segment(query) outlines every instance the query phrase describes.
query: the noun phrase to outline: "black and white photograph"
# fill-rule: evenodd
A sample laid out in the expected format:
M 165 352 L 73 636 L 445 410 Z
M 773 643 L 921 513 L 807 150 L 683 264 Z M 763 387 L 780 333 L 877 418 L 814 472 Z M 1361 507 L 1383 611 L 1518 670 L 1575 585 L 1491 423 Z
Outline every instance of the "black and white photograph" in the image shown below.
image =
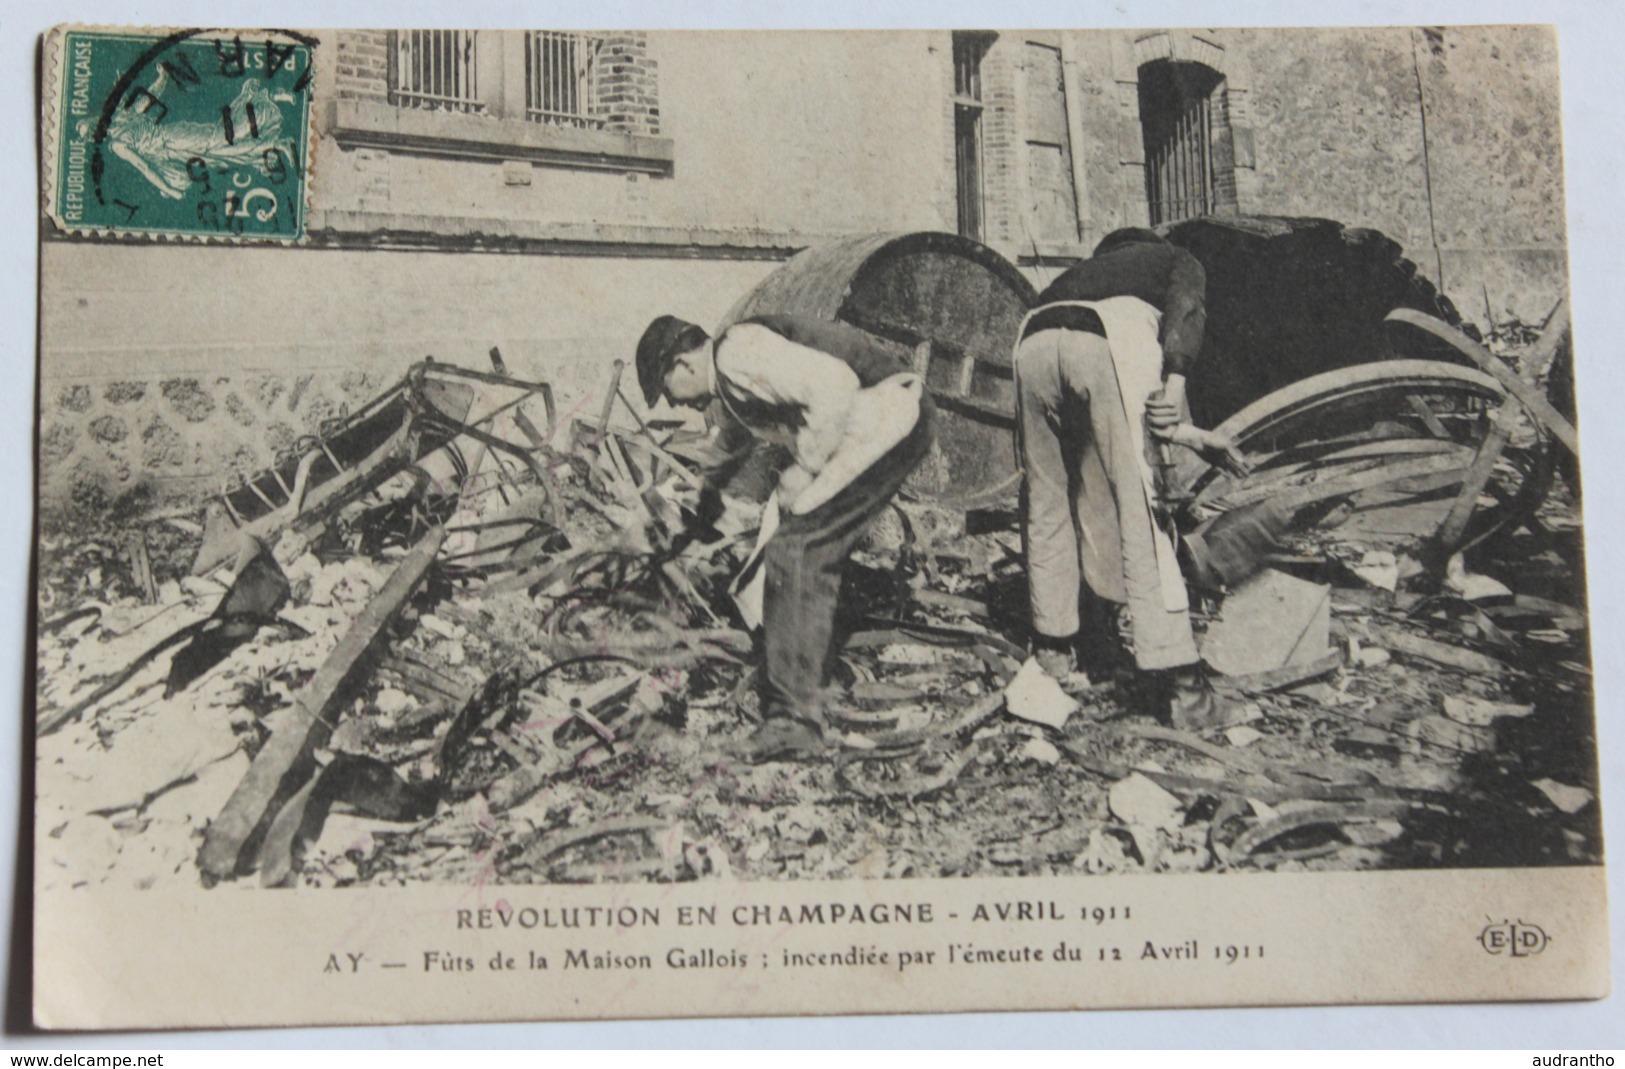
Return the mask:
M 1567 237 L 1557 32 L 1548 25 L 810 31 L 56 28 L 42 41 L 37 536 L 31 651 L 36 1021 L 81 1028 L 925 1010 L 1602 997 L 1608 986 L 1602 822 Z M 196 976 L 112 994 L 79 951 L 132 961 L 159 945 L 242 950 L 246 939 L 290 982 L 253 1000 Z M 1348 914 L 1333 947 L 1303 945 L 1314 904 Z M 1379 947 L 1390 949 L 1365 971 L 1311 974 Z

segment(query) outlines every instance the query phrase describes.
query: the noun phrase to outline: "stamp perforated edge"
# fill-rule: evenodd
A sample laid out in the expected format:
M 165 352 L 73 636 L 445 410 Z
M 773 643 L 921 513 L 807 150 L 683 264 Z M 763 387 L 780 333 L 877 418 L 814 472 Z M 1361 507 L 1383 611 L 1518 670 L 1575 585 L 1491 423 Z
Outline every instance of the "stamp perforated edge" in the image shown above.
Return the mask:
M 309 89 L 312 104 L 307 108 L 302 203 L 304 225 L 296 237 L 279 237 L 268 235 L 194 234 L 176 231 L 127 230 L 71 224 L 61 215 L 57 199 L 57 179 L 60 149 L 61 99 L 65 76 L 65 47 L 68 33 L 76 32 L 151 36 L 156 40 L 186 31 L 176 27 L 137 27 L 97 24 L 59 24 L 44 34 L 41 50 L 41 157 L 40 188 L 42 229 L 48 219 L 59 235 L 162 244 L 280 246 L 308 244 L 318 152 L 316 95 L 318 74 L 313 54 Z M 288 31 L 268 28 L 199 28 L 189 31 L 202 38 L 284 33 Z M 300 31 L 314 42 L 309 45 L 313 52 L 323 43 L 319 35 Z

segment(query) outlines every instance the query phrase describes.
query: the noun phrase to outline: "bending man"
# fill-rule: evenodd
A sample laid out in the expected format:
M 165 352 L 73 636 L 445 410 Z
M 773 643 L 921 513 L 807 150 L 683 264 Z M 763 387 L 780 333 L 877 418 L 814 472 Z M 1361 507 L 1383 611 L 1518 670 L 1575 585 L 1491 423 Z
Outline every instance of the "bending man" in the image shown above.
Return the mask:
M 735 463 L 708 474 L 708 495 L 714 497 L 732 469 L 755 450 L 771 445 L 785 446 L 792 460 L 779 474 L 773 502 L 782 520 L 764 548 L 765 586 L 762 609 L 765 655 L 760 684 L 764 721 L 747 743 L 743 756 L 752 760 L 807 756 L 823 749 L 822 690 L 833 655 L 835 617 L 842 575 L 850 550 L 930 449 L 934 435 L 934 411 L 918 377 L 872 336 L 850 325 L 795 316 L 759 316 L 734 325 L 712 340 L 700 327 L 666 315 L 650 324 L 637 346 L 636 365 L 645 401 L 651 405 L 662 395 L 675 405 L 707 409 Z
M 1090 258 L 1069 269 L 1041 294 L 1038 307 L 1025 321 L 1014 359 L 1018 384 L 1018 437 L 1025 477 L 1024 531 L 1035 645 L 1041 665 L 1058 678 L 1070 673 L 1080 626 L 1080 593 L 1092 594 L 1107 612 L 1126 613 L 1136 668 L 1152 674 L 1166 713 L 1180 726 L 1198 725 L 1212 716 L 1212 694 L 1204 685 L 1190 623 L 1186 591 L 1169 534 L 1157 520 L 1150 452 L 1158 441 L 1225 452 L 1227 443 L 1188 422 L 1185 378 L 1200 349 L 1205 322 L 1205 276 L 1196 258 L 1146 229 L 1124 229 L 1106 236 Z

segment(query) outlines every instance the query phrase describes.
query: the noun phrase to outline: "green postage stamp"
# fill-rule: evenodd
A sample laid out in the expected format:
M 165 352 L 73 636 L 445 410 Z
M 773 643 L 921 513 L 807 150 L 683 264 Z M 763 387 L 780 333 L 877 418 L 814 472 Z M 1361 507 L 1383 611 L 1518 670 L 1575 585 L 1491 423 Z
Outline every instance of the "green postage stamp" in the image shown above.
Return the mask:
M 286 31 L 230 32 L 187 30 L 135 33 L 72 28 L 56 31 L 65 37 L 62 49 L 48 49 L 47 92 L 46 196 L 50 215 L 62 230 L 79 233 L 170 235 L 187 238 L 297 242 L 305 236 L 314 38 Z

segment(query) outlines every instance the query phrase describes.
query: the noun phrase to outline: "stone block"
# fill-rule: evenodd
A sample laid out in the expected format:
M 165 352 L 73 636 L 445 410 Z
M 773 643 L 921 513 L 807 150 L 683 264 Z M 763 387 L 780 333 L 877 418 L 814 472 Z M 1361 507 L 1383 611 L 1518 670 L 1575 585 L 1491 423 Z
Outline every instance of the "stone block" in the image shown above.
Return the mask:
M 92 437 L 101 442 L 109 444 L 115 444 L 125 439 L 129 433 L 129 428 L 123 419 L 113 415 L 103 415 L 91 421 L 89 425 L 89 430 Z
M 63 387 L 58 396 L 58 406 L 66 410 L 77 413 L 85 413 L 91 406 L 94 400 L 91 390 L 87 385 L 75 385 Z
M 103 395 L 105 401 L 114 405 L 124 405 L 140 401 L 145 396 L 147 387 L 145 383 L 137 381 L 119 381 L 110 383 L 104 388 Z
M 177 378 L 164 381 L 160 387 L 161 392 L 177 413 L 188 422 L 197 423 L 207 419 L 215 407 L 215 399 L 195 378 Z

